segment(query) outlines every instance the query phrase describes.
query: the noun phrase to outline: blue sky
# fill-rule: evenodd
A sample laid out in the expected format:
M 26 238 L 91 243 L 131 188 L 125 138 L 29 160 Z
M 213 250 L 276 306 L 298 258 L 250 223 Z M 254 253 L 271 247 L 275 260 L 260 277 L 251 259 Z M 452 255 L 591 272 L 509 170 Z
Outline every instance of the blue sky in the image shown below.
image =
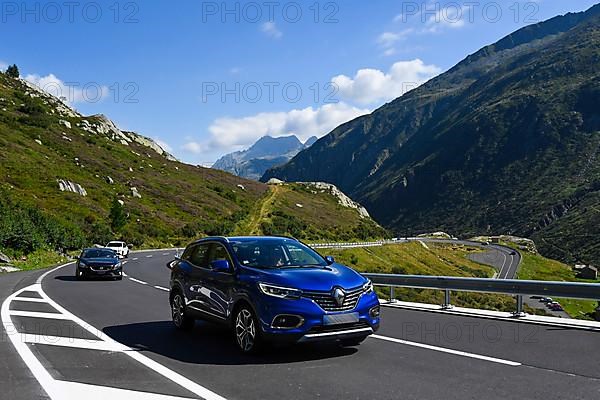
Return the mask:
M 83 1 L 74 2 L 1 2 L 0 7 L 0 27 L 3 39 L 0 55 L 0 65 L 18 63 L 23 76 L 55 93 L 61 93 L 83 114 L 105 113 L 123 129 L 132 130 L 161 141 L 179 158 L 187 162 L 204 164 L 215 161 L 221 154 L 246 147 L 262 135 L 278 136 L 294 133 L 304 139 L 312 135 L 322 136 L 340 123 L 372 110 L 459 62 L 467 55 L 523 26 L 569 12 L 582 11 L 595 4 L 598 0 L 476 1 L 418 1 L 378 0 L 217 2 L 207 1 Z

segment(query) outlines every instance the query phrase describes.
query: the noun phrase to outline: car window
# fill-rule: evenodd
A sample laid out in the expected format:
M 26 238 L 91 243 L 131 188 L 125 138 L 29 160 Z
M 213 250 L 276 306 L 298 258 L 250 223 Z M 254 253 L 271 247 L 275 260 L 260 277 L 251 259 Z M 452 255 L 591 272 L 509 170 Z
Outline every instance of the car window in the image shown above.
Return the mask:
M 209 244 L 201 244 L 196 246 L 190 255 L 189 260 L 190 263 L 196 266 L 205 268 L 208 267 L 208 256 Z
M 106 249 L 92 249 L 84 251 L 81 257 L 84 258 L 112 258 L 116 257 L 116 253 L 114 251 Z
M 116 242 L 111 242 L 106 246 L 109 247 L 122 247 L 122 243 Z
M 317 253 L 313 250 L 302 244 L 294 241 L 283 239 L 271 239 L 267 240 L 249 240 L 236 242 L 232 243 L 233 252 L 239 263 L 246 266 L 262 268 L 298 267 L 305 266 L 323 266 L 327 265 L 324 259 Z
M 212 249 L 212 251 L 209 259 L 209 263 L 216 260 L 227 260 L 231 266 L 233 265 L 232 260 L 227 250 L 223 245 L 219 244 L 213 244 Z

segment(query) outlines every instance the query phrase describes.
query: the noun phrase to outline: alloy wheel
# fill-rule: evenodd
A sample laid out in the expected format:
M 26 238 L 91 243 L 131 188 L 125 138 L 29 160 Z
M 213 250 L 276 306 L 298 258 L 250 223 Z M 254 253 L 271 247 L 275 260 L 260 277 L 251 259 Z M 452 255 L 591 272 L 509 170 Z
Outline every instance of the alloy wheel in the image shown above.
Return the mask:
M 253 348 L 255 344 L 256 334 L 256 329 L 253 316 L 249 310 L 243 307 L 238 313 L 236 319 L 235 331 L 237 343 L 241 350 L 245 352 L 250 352 Z
M 184 313 L 185 311 L 182 298 L 179 294 L 176 294 L 173 299 L 171 307 L 172 314 L 172 318 L 174 323 L 177 327 L 181 327 L 183 325 Z

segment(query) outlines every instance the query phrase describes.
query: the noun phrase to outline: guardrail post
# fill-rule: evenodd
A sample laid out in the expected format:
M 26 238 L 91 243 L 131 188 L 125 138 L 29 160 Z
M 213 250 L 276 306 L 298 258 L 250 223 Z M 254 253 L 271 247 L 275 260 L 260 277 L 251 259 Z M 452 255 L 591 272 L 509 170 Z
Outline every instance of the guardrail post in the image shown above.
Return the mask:
M 513 314 L 513 316 L 518 318 L 521 317 L 525 317 L 526 313 L 524 312 L 523 301 L 523 295 L 517 295 L 516 298 L 516 310 Z
M 394 303 L 396 301 L 395 296 L 395 290 L 394 286 L 390 286 L 390 294 L 389 301 L 390 303 Z
M 453 306 L 451 303 L 451 292 L 449 289 L 445 289 L 444 292 L 444 302 L 442 306 L 442 309 L 448 310 L 453 308 Z

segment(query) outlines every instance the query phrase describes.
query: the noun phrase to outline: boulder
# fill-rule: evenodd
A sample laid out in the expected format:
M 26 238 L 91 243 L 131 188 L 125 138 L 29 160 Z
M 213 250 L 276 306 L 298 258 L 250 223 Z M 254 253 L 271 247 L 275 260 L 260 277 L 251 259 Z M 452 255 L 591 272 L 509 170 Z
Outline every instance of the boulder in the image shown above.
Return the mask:
M 1 252 L 0 253 L 0 263 L 6 264 L 11 262 L 11 259 L 7 256 Z
M 63 120 L 59 120 L 59 124 L 63 125 L 64 126 L 69 129 L 73 128 L 72 127 L 71 123 L 69 121 Z
M 279 185 L 284 183 L 285 182 L 276 178 L 272 178 L 266 183 L 269 185 Z
M 139 198 L 141 199 L 142 197 L 138 191 L 139 190 L 135 187 L 131 187 L 130 189 L 134 198 Z

